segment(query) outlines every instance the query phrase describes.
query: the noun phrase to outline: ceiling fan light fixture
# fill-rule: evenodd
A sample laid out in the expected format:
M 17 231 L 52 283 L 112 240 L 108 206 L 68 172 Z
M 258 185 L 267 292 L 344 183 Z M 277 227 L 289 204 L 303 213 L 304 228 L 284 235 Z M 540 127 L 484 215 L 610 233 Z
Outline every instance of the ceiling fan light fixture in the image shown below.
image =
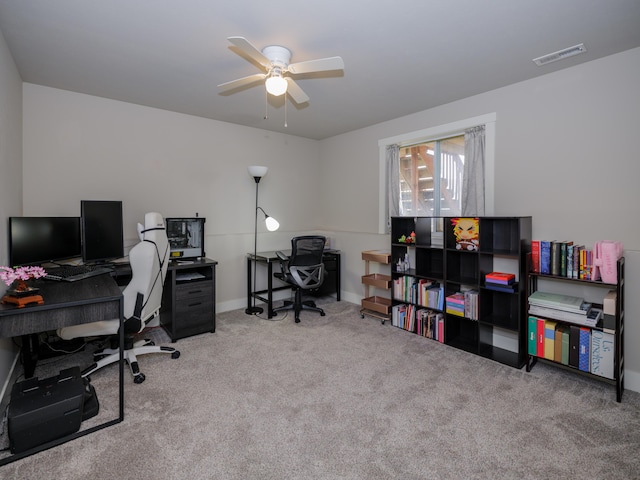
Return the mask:
M 281 96 L 286 92 L 288 84 L 286 80 L 278 73 L 274 73 L 266 80 L 265 85 L 267 92 L 275 96 Z

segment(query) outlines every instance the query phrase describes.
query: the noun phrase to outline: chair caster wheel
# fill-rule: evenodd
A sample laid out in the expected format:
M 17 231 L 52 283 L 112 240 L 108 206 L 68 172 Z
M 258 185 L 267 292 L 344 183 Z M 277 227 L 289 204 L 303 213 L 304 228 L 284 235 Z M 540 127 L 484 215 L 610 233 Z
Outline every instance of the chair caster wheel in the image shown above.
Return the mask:
M 144 374 L 142 373 L 140 373 L 134 376 L 134 383 L 139 384 L 140 384 L 144 382 L 146 378 Z
M 179 351 L 175 350 L 177 351 L 172 352 L 171 357 L 172 359 L 176 359 L 180 357 L 180 351 Z
M 320 316 L 325 316 L 325 312 L 320 312 Z
M 300 323 L 300 319 L 298 318 L 296 318 L 295 321 L 295 323 Z

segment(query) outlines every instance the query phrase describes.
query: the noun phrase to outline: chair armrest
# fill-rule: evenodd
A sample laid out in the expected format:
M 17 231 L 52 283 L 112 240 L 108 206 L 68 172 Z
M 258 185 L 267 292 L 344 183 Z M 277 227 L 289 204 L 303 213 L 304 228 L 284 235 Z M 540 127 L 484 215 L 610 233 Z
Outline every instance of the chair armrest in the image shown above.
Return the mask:
M 280 261 L 281 271 L 283 275 L 287 275 L 290 273 L 289 270 L 289 263 L 290 257 L 282 252 L 280 251 L 275 251 L 276 255 Z

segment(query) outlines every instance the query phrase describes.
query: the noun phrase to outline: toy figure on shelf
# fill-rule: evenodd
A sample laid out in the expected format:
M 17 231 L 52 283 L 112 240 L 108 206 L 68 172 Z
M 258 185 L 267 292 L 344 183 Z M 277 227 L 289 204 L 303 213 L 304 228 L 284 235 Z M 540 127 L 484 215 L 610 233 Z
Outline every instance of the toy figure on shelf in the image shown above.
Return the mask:
M 399 237 L 398 242 L 400 243 L 411 244 L 415 244 L 416 233 L 413 230 L 409 236 L 403 235 Z
M 460 250 L 477 251 L 479 247 L 479 218 L 452 218 L 451 221 L 453 227 L 453 231 L 456 241 L 456 249 Z

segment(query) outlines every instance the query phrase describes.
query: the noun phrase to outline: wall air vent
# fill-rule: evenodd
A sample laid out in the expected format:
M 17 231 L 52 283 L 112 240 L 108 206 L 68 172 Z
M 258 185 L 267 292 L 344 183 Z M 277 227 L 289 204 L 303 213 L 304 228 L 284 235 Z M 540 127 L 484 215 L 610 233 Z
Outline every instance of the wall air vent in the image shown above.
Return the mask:
M 536 65 L 541 66 L 573 56 L 586 52 L 585 46 L 581 42 L 581 44 L 571 47 L 549 54 L 533 59 L 533 61 Z

